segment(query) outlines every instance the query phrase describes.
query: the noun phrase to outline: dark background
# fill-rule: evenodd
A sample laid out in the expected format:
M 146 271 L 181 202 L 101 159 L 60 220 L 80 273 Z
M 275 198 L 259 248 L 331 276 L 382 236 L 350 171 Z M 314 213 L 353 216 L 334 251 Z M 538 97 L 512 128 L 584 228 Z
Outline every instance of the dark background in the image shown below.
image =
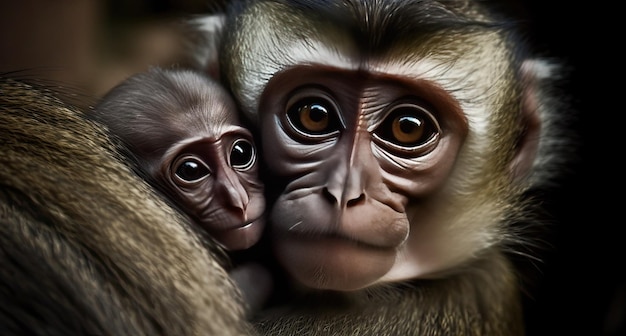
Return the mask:
M 581 145 L 577 150 L 581 160 L 572 165 L 574 174 L 566 178 L 563 189 L 557 191 L 549 201 L 549 207 L 557 220 L 553 240 L 554 250 L 546 255 L 542 281 L 534 300 L 529 300 L 528 307 L 529 335 L 626 335 L 626 279 L 623 274 L 626 254 L 624 239 L 621 233 L 624 220 L 618 216 L 617 209 L 623 208 L 622 175 L 619 171 L 622 149 L 618 145 L 619 127 L 618 115 L 622 109 L 619 89 L 624 85 L 618 84 L 623 65 L 618 59 L 617 34 L 614 10 L 604 2 L 544 1 L 521 1 L 527 8 L 535 42 L 566 61 L 572 70 L 567 89 L 574 100 L 572 106 L 578 118 L 572 129 L 580 136 Z
M 565 88 L 571 101 L 571 113 L 577 117 L 571 128 L 579 136 L 580 144 L 574 151 L 578 159 L 567 167 L 570 172 L 563 180 L 563 187 L 550 192 L 545 204 L 554 220 L 549 233 L 552 248 L 546 253 L 535 277 L 537 281 L 526 299 L 528 335 L 626 335 L 626 278 L 621 274 L 625 265 L 626 249 L 620 230 L 624 222 L 616 211 L 622 207 L 624 189 L 619 172 L 622 149 L 617 146 L 624 93 L 617 91 L 622 87 L 620 75 L 623 64 L 617 59 L 620 40 L 616 33 L 615 9 L 599 1 L 591 3 L 560 0 L 504 0 L 495 2 L 523 20 L 530 30 L 533 42 L 538 49 L 564 60 L 570 70 Z M 176 36 L 162 23 L 174 15 L 200 12 L 219 6 L 222 1 L 173 1 L 24 0 L 0 2 L 0 72 L 27 68 L 32 73 L 81 93 L 85 98 L 96 98 L 126 76 L 145 69 L 149 65 L 170 64 L 181 49 Z

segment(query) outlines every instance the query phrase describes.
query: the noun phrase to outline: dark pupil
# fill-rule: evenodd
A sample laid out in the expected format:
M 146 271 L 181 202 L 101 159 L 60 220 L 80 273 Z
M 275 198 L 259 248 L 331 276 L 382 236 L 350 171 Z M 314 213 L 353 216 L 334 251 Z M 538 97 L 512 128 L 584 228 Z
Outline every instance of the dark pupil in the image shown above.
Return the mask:
M 195 161 L 189 160 L 180 164 L 176 171 L 176 175 L 180 178 L 186 181 L 192 181 L 197 180 L 208 174 L 208 169 L 202 165 Z
M 400 118 L 399 122 L 400 130 L 404 133 L 410 134 L 414 132 L 419 128 L 422 123 L 420 120 L 414 117 L 405 116 Z
M 322 106 L 318 104 L 317 104 L 312 105 L 303 107 L 304 109 L 309 108 L 310 112 L 309 116 L 311 120 L 315 122 L 319 122 L 325 120 L 327 117 L 328 113 L 326 109 Z
M 230 156 L 230 162 L 232 166 L 244 166 L 248 164 L 252 159 L 253 153 L 253 149 L 252 144 L 246 141 L 238 141 L 233 147 Z
M 302 105 L 298 110 L 299 115 L 295 121 L 295 125 L 303 132 L 313 134 L 320 134 L 329 131 L 329 127 L 331 122 L 327 108 L 322 104 L 314 103 Z

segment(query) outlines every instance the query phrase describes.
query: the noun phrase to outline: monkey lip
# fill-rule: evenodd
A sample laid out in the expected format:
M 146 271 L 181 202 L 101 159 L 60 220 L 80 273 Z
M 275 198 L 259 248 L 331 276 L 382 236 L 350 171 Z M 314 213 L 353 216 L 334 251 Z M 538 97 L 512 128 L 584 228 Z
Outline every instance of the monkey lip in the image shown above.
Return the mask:
M 330 233 L 324 234 L 315 234 L 291 231 L 280 234 L 281 236 L 286 235 L 280 239 L 292 239 L 301 242 L 325 243 L 334 244 L 344 244 L 352 246 L 356 248 L 375 251 L 383 251 L 396 250 L 397 246 L 395 245 L 391 246 L 383 245 L 361 239 L 358 239 L 347 237 L 341 234 Z
M 339 229 L 321 233 L 312 231 L 304 226 L 295 226 L 288 229 L 278 227 L 274 228 L 278 235 L 282 236 L 284 235 L 290 238 L 283 237 L 280 239 L 292 239 L 318 241 L 336 241 L 357 246 L 358 248 L 379 250 L 396 249 L 405 241 L 404 236 L 400 239 L 385 239 L 381 235 L 362 232 L 358 237 L 356 233 L 350 234 L 344 232 Z
M 297 280 L 305 285 L 313 288 L 348 291 L 361 289 L 375 283 L 390 270 L 396 259 L 397 248 L 375 246 L 371 244 L 360 242 L 337 235 L 307 235 L 286 233 L 274 237 L 277 257 L 290 274 Z
M 212 232 L 212 236 L 227 249 L 232 251 L 235 250 L 243 250 L 251 247 L 259 241 L 265 226 L 265 221 L 262 216 L 241 226 Z

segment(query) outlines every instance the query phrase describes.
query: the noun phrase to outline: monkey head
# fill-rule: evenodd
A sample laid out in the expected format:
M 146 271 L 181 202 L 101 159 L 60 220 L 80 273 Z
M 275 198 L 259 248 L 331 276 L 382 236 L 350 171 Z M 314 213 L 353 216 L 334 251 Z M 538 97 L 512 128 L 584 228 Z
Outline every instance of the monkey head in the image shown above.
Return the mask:
M 154 185 L 168 195 L 201 226 L 229 250 L 247 249 L 259 240 L 264 227 L 263 215 L 265 208 L 264 186 L 259 180 L 257 154 L 252 134 L 239 122 L 236 105 L 224 88 L 210 79 L 195 72 L 179 70 L 165 70 L 154 68 L 148 72 L 134 75 L 110 91 L 96 108 L 93 114 L 95 119 L 105 123 L 131 150 L 140 169 Z
M 421 2 L 399 1 L 386 3 L 385 11 L 379 11 L 374 1 L 308 2 L 259 1 L 244 9 L 228 22 L 221 51 L 223 74 L 247 116 L 260 128 L 265 164 L 281 188 L 271 207 L 270 228 L 277 259 L 291 276 L 309 287 L 336 290 L 355 290 L 377 284 L 443 275 L 505 240 L 503 219 L 527 186 L 527 176 L 536 159 L 539 112 L 526 97 L 533 90 L 527 88 L 520 51 L 512 49 L 507 31 L 478 11 L 462 11 L 433 1 L 430 7 Z

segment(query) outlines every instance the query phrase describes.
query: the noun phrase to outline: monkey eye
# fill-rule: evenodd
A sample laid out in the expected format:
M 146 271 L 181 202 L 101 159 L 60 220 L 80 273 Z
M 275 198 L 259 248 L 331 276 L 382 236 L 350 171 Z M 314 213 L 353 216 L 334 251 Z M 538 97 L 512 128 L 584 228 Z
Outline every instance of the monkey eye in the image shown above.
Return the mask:
M 256 151 L 254 146 L 249 140 L 243 139 L 237 139 L 233 144 L 230 151 L 229 162 L 232 167 L 237 170 L 244 171 L 249 169 L 255 164 L 256 158 Z
M 183 156 L 174 162 L 172 171 L 174 176 L 175 180 L 186 184 L 198 182 L 211 174 L 211 172 L 207 165 L 202 161 L 195 157 L 191 156 Z
M 440 139 L 441 133 L 441 129 L 434 116 L 422 106 L 410 103 L 402 103 L 392 107 L 383 121 L 376 129 L 373 134 L 375 141 L 394 151 L 409 155 L 421 155 L 425 154 L 434 148 Z
M 305 140 L 323 139 L 336 136 L 343 127 L 343 125 L 338 115 L 338 110 L 335 103 L 322 89 L 309 88 L 307 89 L 298 91 L 287 103 L 286 118 L 291 129 L 299 136 Z

